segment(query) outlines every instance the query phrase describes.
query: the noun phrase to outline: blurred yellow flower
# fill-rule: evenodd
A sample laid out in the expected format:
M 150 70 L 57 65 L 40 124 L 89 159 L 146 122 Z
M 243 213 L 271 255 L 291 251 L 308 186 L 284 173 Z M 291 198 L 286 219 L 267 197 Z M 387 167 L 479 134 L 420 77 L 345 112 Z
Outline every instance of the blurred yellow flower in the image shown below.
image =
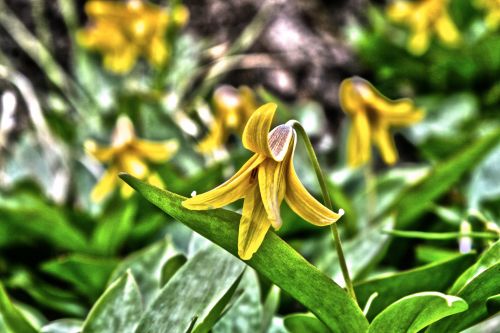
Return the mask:
M 197 150 L 202 153 L 210 153 L 224 145 L 230 134 L 236 134 L 241 135 L 249 118 L 257 107 L 257 103 L 253 92 L 248 86 L 242 86 L 237 90 L 229 85 L 223 85 L 215 90 L 213 97 L 213 102 L 215 109 L 215 118 L 207 135 L 197 146 Z
M 486 24 L 488 28 L 492 30 L 496 30 L 500 25 L 500 0 L 476 0 L 475 5 L 479 8 L 483 9 L 487 11 L 486 19 Z
M 237 173 L 223 184 L 208 192 L 193 197 L 184 201 L 182 206 L 194 210 L 205 210 L 223 207 L 244 197 L 243 209 L 239 227 L 238 246 L 238 255 L 245 260 L 250 259 L 260 246 L 270 226 L 277 230 L 281 227 L 280 206 L 284 198 L 290 207 L 294 211 L 305 220 L 315 225 L 322 226 L 329 225 L 337 221 L 341 216 L 343 212 L 334 213 L 320 203 L 307 191 L 298 178 L 293 165 L 293 158 L 296 141 L 296 134 L 292 126 L 288 124 L 279 125 L 270 132 L 272 120 L 277 106 L 272 103 L 268 103 L 256 110 L 250 118 L 243 132 L 243 144 L 246 148 L 255 153 L 241 168 Z
M 411 34 L 408 44 L 408 50 L 415 55 L 420 55 L 425 53 L 429 47 L 431 35 L 435 33 L 442 42 L 449 46 L 455 46 L 459 44 L 461 39 L 459 31 L 453 22 L 448 12 L 448 0 L 429 0 L 411 1 L 397 0 L 388 6 L 387 13 L 389 18 L 396 22 L 409 26 Z
M 80 45 L 87 48 L 97 50 L 103 54 L 103 63 L 105 68 L 112 72 L 120 74 L 129 72 L 133 67 L 140 56 L 144 56 L 153 66 L 160 67 L 168 61 L 170 51 L 165 39 L 165 34 L 168 26 L 169 16 L 167 9 L 139 0 L 129 0 L 125 2 L 97 0 L 90 0 L 85 4 L 85 9 L 90 21 L 89 26 L 79 31 L 76 37 Z M 185 7 L 180 5 L 181 7 L 172 9 L 175 15 L 173 21 L 185 24 L 190 14 Z
M 102 147 L 92 140 L 87 140 L 84 145 L 87 153 L 95 158 L 100 162 L 108 164 L 108 168 L 91 192 L 91 200 L 95 202 L 100 202 L 114 190 L 118 185 L 118 174 L 121 172 L 126 172 L 141 179 L 146 179 L 157 186 L 164 186 L 158 174 L 151 173 L 146 161 L 158 163 L 167 161 L 175 154 L 178 149 L 178 143 L 175 139 L 159 142 L 137 139 L 133 125 L 129 118 L 125 116 L 120 116 L 112 135 L 111 146 L 106 147 Z M 132 188 L 124 182 L 120 182 L 121 195 L 127 199 L 133 192 Z
M 342 109 L 351 119 L 351 127 L 349 131 L 347 151 L 348 155 L 348 164 L 352 167 L 356 167 L 365 163 L 371 159 L 371 144 L 372 140 L 376 144 L 385 163 L 392 165 L 398 160 L 398 154 L 394 142 L 389 130 L 391 126 L 407 126 L 417 122 L 423 118 L 424 114 L 423 110 L 416 108 L 410 99 L 401 99 L 393 101 L 389 100 L 379 92 L 367 81 L 358 77 L 354 77 L 345 80 L 341 83 L 340 90 L 340 101 Z

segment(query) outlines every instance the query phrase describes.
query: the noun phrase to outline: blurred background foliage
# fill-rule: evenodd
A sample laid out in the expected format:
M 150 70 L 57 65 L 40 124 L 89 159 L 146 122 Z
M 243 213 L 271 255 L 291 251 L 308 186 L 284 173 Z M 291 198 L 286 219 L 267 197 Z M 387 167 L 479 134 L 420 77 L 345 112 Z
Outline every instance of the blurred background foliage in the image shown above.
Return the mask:
M 388 18 L 388 3 L 381 1 L 262 1 L 258 0 L 150 1 L 167 16 L 160 39 L 166 55 L 160 60 L 148 58 L 145 44 L 138 43 L 138 55 L 130 69 L 114 74 L 100 53 L 77 40 L 84 30 L 98 27 L 84 1 L 0 0 L 0 332 L 134 332 L 136 328 L 142 332 L 297 332 L 325 330 L 306 309 L 260 274 L 165 214 L 137 194 L 124 198 L 117 189 L 102 201 L 92 202 L 90 193 L 110 164 L 100 162 L 85 150 L 85 142 L 92 140 L 101 146 L 110 146 L 120 131 L 116 121 L 125 116 L 134 124 L 136 138 L 157 142 L 175 140 L 179 147 L 170 160 L 147 163 L 148 168 L 169 191 L 185 196 L 209 190 L 224 181 L 251 156 L 241 145 L 241 132 L 248 117 L 248 110 L 267 102 L 278 103 L 278 121 L 299 120 L 311 138 L 327 179 L 335 207 L 347 211 L 339 223 L 350 270 L 362 309 L 374 291 L 378 292 L 366 316 L 371 320 L 392 302 L 413 293 L 432 290 L 462 296 L 469 304 L 469 312 L 440 321 L 429 329 L 446 332 L 470 328 L 470 332 L 495 332 L 498 328 L 498 281 L 500 197 L 500 27 L 496 20 L 500 5 L 485 5 L 487 1 L 450 0 L 445 7 L 460 36 L 460 42 L 449 47 L 433 33 L 426 51 L 417 55 L 408 46 L 411 29 Z M 391 100 L 409 96 L 426 113 L 423 121 L 393 133 L 400 158 L 395 166 L 386 166 L 377 154 L 367 165 L 354 169 L 347 167 L 346 155 L 349 120 L 341 110 L 338 92 L 341 80 L 356 75 L 364 78 Z M 320 270 L 343 286 L 343 280 L 328 230 L 313 227 L 294 215 L 288 207 L 282 207 L 283 227 L 277 233 Z M 304 148 L 299 142 L 294 162 L 301 179 L 312 193 L 320 193 Z M 468 276 L 492 287 L 483 293 L 457 288 Z M 171 309 L 159 330 L 156 307 Z M 116 320 L 115 327 L 105 320 L 112 315 Z M 481 262 L 489 275 L 479 274 Z

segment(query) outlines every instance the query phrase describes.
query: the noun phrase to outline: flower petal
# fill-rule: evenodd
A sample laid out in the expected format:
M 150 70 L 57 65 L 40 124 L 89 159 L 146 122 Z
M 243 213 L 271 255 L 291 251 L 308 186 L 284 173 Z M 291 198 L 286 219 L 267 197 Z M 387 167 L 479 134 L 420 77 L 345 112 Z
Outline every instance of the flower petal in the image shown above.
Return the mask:
M 355 88 L 355 81 L 361 78 L 354 77 L 343 80 L 340 86 L 339 91 L 339 98 L 342 110 L 348 114 L 354 114 L 361 110 L 362 110 L 362 102 L 358 93 Z
M 273 158 L 273 155 L 269 146 L 268 136 L 269 134 L 273 118 L 277 105 L 273 103 L 267 103 L 258 108 L 251 116 L 246 125 L 242 136 L 243 146 L 249 150 L 268 157 Z
M 416 108 L 412 101 L 408 99 L 401 99 L 393 102 L 389 104 L 385 107 L 378 110 L 379 114 L 385 121 L 391 125 L 402 126 L 407 126 L 415 123 L 420 121 L 424 117 L 424 113 L 422 109 Z
M 352 122 L 348 137 L 348 164 L 352 167 L 356 167 L 370 160 L 371 155 L 370 136 L 370 127 L 368 119 L 365 113 L 359 113 L 352 116 Z
M 271 159 L 267 159 L 259 166 L 258 173 L 258 178 L 260 191 L 263 204 L 267 213 L 267 216 L 275 230 L 280 228 L 282 224 L 280 213 L 280 205 L 284 197 L 286 189 L 286 165 L 285 161 L 281 162 L 277 162 Z
M 148 141 L 150 140 L 135 139 L 131 144 L 135 151 L 136 150 L 138 154 L 154 162 L 164 162 L 170 159 L 177 151 L 179 147 L 179 143 L 176 139 L 168 140 L 160 142 Z
M 378 147 L 381 155 L 386 164 L 392 165 L 397 161 L 398 157 L 398 153 L 395 146 L 393 139 L 388 130 L 387 126 L 380 124 L 375 126 L 372 133 L 374 140 Z
M 293 163 L 294 146 L 288 164 L 287 181 L 285 199 L 287 203 L 293 211 L 309 223 L 319 226 L 329 225 L 337 221 L 342 215 L 342 213 L 336 214 L 316 200 L 305 188 L 300 181 L 295 171 Z
M 95 141 L 91 140 L 86 140 L 84 144 L 84 148 L 87 153 L 95 158 L 101 162 L 108 162 L 114 157 L 117 152 L 117 149 L 113 147 L 103 147 L 98 145 Z
M 450 16 L 445 12 L 438 19 L 435 24 L 435 29 L 438 36 L 444 43 L 448 45 L 453 46 L 457 45 L 460 41 L 460 34 L 457 28 L 453 22 Z
M 115 168 L 108 168 L 98 182 L 94 187 L 90 195 L 91 201 L 98 203 L 102 201 L 106 197 L 114 191 L 118 178 L 118 170 Z
M 249 260 L 258 249 L 260 246 L 271 224 L 267 217 L 266 211 L 262 202 L 260 193 L 257 185 L 255 183 L 245 197 L 242 214 L 239 227 L 238 244 L 238 253 L 241 259 L 245 260 Z
M 128 173 L 138 178 L 143 179 L 148 175 L 149 169 L 146 163 L 133 152 L 125 151 L 120 154 L 119 159 L 119 167 L 121 171 Z
M 255 154 L 244 164 L 236 174 L 224 183 L 212 190 L 188 199 L 182 202 L 182 205 L 186 208 L 193 210 L 202 210 L 218 208 L 222 207 L 239 199 L 245 196 L 253 185 L 256 184 L 256 180 L 252 180 L 252 171 L 256 168 L 265 160 L 265 156 L 259 154 Z

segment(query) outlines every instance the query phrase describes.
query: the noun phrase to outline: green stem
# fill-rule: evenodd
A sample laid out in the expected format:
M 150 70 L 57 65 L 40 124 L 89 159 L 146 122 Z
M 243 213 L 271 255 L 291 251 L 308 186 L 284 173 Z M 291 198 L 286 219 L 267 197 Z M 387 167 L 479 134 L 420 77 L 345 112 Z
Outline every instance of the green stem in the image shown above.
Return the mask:
M 311 142 L 307 134 L 302 126 L 298 121 L 293 120 L 288 122 L 302 138 L 307 150 L 307 152 L 312 163 L 320 186 L 325 204 L 328 209 L 333 210 L 331 199 L 329 193 L 324 176 L 320 167 L 319 162 L 315 153 Z M 330 226 L 339 260 L 340 266 L 346 286 L 349 295 L 357 302 L 355 293 L 349 273 L 338 230 L 336 223 L 332 223 Z

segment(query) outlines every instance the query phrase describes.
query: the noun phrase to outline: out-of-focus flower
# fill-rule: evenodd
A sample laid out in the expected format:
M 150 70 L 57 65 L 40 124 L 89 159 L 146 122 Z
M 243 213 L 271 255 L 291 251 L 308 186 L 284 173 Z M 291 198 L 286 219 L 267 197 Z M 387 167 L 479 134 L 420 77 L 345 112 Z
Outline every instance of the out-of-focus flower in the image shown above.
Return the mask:
M 492 30 L 496 30 L 500 25 L 500 0 L 475 0 L 475 5 L 479 8 L 486 10 L 487 12 L 485 21 L 488 28 Z
M 411 34 L 408 44 L 408 50 L 415 55 L 420 55 L 426 52 L 429 46 L 431 36 L 434 32 L 442 42 L 449 46 L 455 46 L 459 44 L 461 39 L 459 31 L 453 22 L 448 12 L 448 0 L 428 0 L 412 1 L 397 0 L 388 7 L 387 12 L 389 18 L 396 22 L 409 26 Z
M 378 148 L 385 163 L 392 165 L 398 160 L 398 154 L 394 142 L 389 130 L 391 126 L 407 126 L 417 122 L 423 118 L 424 114 L 423 110 L 416 108 L 410 99 L 401 99 L 393 101 L 389 100 L 379 92 L 367 81 L 358 77 L 354 77 L 345 80 L 341 83 L 340 90 L 340 100 L 342 109 L 351 119 L 351 127 L 349 131 L 347 153 L 348 164 L 352 167 L 356 167 L 365 163 L 371 159 L 371 142 L 373 141 Z
M 343 212 L 335 213 L 324 206 L 311 196 L 297 177 L 293 164 L 293 158 L 296 141 L 296 134 L 292 126 L 288 124 L 279 125 L 270 132 L 272 120 L 277 106 L 271 102 L 262 106 L 253 113 L 246 126 L 243 133 L 243 144 L 246 148 L 255 153 L 241 168 L 237 173 L 223 184 L 208 192 L 193 197 L 184 201 L 182 206 L 194 210 L 204 210 L 223 207 L 239 199 L 244 198 L 242 217 L 240 221 L 238 241 L 238 255 L 245 260 L 250 259 L 260 246 L 270 226 L 278 230 L 282 224 L 280 213 L 280 206 L 284 198 L 291 209 L 305 220 L 315 225 L 322 226 L 329 225 L 337 221 L 341 216 Z
M 224 145 L 230 134 L 236 134 L 241 135 L 248 120 L 257 107 L 257 103 L 253 92 L 248 86 L 241 86 L 238 90 L 228 85 L 223 85 L 215 90 L 213 97 L 213 102 L 215 109 L 215 118 L 207 135 L 197 146 L 198 151 L 202 153 L 210 153 Z
M 165 35 L 169 21 L 169 12 L 164 8 L 139 0 L 131 0 L 124 2 L 96 0 L 89 0 L 85 6 L 85 10 L 90 20 L 89 26 L 77 32 L 77 41 L 84 47 L 96 50 L 103 54 L 104 67 L 110 71 L 120 74 L 126 73 L 131 70 L 140 56 L 144 56 L 153 66 L 160 67 L 168 61 L 170 51 L 165 39 Z M 174 24 L 185 24 L 189 16 L 188 9 L 180 5 L 172 9 Z
M 135 131 L 132 123 L 128 117 L 124 116 L 120 116 L 113 132 L 110 146 L 106 147 L 102 147 L 92 140 L 85 141 L 85 151 L 101 162 L 108 164 L 108 168 L 92 191 L 91 196 L 91 200 L 95 202 L 100 202 L 114 190 L 118 184 L 118 174 L 121 172 L 126 172 L 141 179 L 146 179 L 150 182 L 158 186 L 163 186 L 161 179 L 156 173 L 152 173 L 147 165 L 147 161 L 158 163 L 164 162 L 168 160 L 175 154 L 178 149 L 178 143 L 175 139 L 157 142 L 153 141 L 143 140 L 136 137 Z M 125 198 L 129 197 L 133 192 L 132 188 L 122 181 L 120 184 L 121 194 Z

